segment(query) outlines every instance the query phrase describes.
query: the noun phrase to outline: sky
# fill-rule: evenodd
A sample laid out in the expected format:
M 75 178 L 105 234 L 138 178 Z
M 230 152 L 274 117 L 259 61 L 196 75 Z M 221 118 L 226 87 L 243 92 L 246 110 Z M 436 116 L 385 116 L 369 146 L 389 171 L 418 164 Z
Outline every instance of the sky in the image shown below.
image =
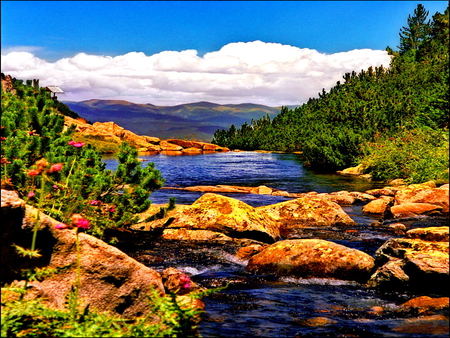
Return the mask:
M 395 50 L 399 44 L 399 32 L 420 2 L 429 12 L 429 18 L 438 11 L 442 13 L 448 5 L 448 1 L 1 1 L 1 71 L 18 79 L 39 79 L 41 86 L 58 85 L 66 92 L 58 96 L 61 101 L 79 101 L 93 99 L 111 99 L 158 105 L 173 105 L 202 101 L 224 104 L 253 103 L 275 106 L 300 105 L 324 89 L 328 91 L 345 73 L 382 65 L 388 68 L 390 59 L 385 50 L 388 45 Z

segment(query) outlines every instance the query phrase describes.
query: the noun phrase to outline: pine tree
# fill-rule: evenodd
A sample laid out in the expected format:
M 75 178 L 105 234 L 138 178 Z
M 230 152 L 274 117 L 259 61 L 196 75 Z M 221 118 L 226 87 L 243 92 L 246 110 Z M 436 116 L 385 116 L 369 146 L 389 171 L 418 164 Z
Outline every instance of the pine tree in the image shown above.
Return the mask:
M 400 30 L 400 46 L 397 47 L 400 49 L 400 56 L 411 50 L 417 50 L 422 42 L 427 40 L 429 37 L 431 32 L 430 21 L 427 19 L 429 12 L 425 10 L 424 6 L 422 4 L 418 4 L 417 8 L 414 11 L 414 16 L 409 15 L 407 21 L 408 25 Z

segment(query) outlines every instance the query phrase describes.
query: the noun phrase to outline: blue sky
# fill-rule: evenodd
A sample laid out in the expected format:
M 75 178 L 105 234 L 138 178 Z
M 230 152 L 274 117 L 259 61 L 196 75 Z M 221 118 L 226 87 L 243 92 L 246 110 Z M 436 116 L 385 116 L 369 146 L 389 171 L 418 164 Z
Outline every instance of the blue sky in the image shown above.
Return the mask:
M 183 84 L 208 78 L 215 83 L 220 80 L 210 78 L 214 73 L 230 74 L 230 69 L 241 69 L 239 78 L 228 77 L 227 83 L 240 82 L 236 92 L 241 92 L 247 75 L 250 98 L 262 103 L 272 87 L 262 88 L 264 82 L 274 85 L 277 80 L 263 76 L 257 79 L 250 76 L 264 65 L 263 74 L 291 72 L 303 58 L 317 62 L 327 56 L 358 50 L 367 50 L 367 55 L 350 56 L 340 71 L 335 65 L 330 69 L 329 59 L 324 65 L 313 69 L 315 87 L 305 91 L 296 100 L 294 91 L 284 98 L 265 100 L 271 105 L 300 103 L 321 90 L 320 86 L 329 89 L 346 72 L 367 67 L 367 62 L 386 66 L 386 56 L 379 53 L 389 46 L 395 49 L 399 42 L 398 33 L 418 4 L 422 3 L 432 16 L 436 11 L 443 12 L 447 6 L 448 1 L 67 1 L 1 1 L 1 42 L 2 56 L 10 55 L 9 59 L 2 63 L 2 70 L 20 78 L 24 76 L 40 76 L 41 80 L 63 83 L 70 92 L 67 97 L 74 100 L 87 99 L 90 92 L 105 99 L 114 97 L 144 102 L 176 103 L 175 95 L 180 94 L 179 100 L 231 100 L 235 103 L 246 99 L 219 86 L 214 93 L 202 87 L 197 89 L 182 89 Z M 139 62 L 139 68 L 129 71 L 148 75 L 147 79 L 139 78 L 141 90 L 126 93 L 118 87 L 107 88 L 106 84 L 114 79 L 101 79 L 99 74 L 109 73 L 127 63 L 127 70 L 133 62 Z M 258 51 L 264 55 L 297 53 L 296 65 L 286 68 L 286 60 L 279 60 L 274 56 L 250 67 L 243 49 L 257 58 Z M 76 64 L 79 71 L 72 69 L 79 82 L 68 81 L 69 73 L 63 71 L 62 60 L 71 60 L 83 53 L 77 58 L 69 66 Z M 204 56 L 212 52 L 221 63 L 215 70 Z M 79 81 L 88 67 L 94 79 L 84 86 Z M 173 72 L 192 75 L 174 84 Z M 292 78 L 283 84 L 303 88 L 308 81 L 295 84 Z M 235 61 L 225 72 L 222 65 L 230 63 L 231 57 Z M 123 71 L 113 75 L 116 81 L 124 77 Z M 158 80 L 172 85 L 167 87 L 157 87 Z M 333 82 L 322 82 L 319 73 L 323 73 L 323 78 L 332 78 Z M 162 59 L 167 51 L 179 53 Z M 306 77 L 307 66 L 297 77 Z M 308 49 L 320 54 L 313 56 L 307 54 Z M 246 62 L 247 72 L 242 71 L 242 62 Z M 155 57 L 158 56 L 159 68 L 155 68 Z M 230 46 L 226 52 L 217 53 L 226 46 Z M 240 59 L 240 68 L 235 65 L 236 58 Z M 198 73 L 209 73 L 200 79 Z M 11 52 L 29 53 L 19 55 Z M 256 45 L 257 40 L 265 45 Z

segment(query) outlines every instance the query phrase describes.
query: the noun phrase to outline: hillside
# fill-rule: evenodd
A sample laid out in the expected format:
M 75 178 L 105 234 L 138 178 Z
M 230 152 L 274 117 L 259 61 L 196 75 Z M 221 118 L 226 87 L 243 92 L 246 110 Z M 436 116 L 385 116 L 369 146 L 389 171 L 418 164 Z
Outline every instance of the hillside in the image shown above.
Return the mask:
M 195 139 L 201 141 L 210 141 L 217 129 L 227 128 L 232 124 L 239 125 L 269 115 L 272 119 L 280 112 L 280 108 L 248 103 L 223 105 L 207 102 L 201 102 L 169 106 L 157 106 L 150 104 L 138 104 L 121 100 L 99 100 L 93 99 L 79 102 L 69 101 L 64 102 L 69 108 L 77 113 L 82 117 L 92 122 L 107 122 L 111 121 L 139 135 L 146 135 L 166 139 L 170 138 L 187 139 Z

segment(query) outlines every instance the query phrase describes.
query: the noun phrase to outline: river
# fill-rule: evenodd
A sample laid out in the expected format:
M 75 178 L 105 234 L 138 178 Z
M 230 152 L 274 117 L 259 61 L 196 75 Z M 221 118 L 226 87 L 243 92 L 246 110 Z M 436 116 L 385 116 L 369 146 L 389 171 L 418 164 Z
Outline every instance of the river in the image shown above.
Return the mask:
M 418 295 L 409 291 L 395 292 L 364 288 L 359 283 L 330 279 L 316 278 L 308 279 L 280 278 L 252 275 L 245 271 L 246 262 L 238 259 L 234 254 L 237 248 L 231 244 L 183 244 L 167 241 L 143 241 L 128 254 L 137 258 L 147 255 L 165 257 L 155 261 L 142 263 L 158 271 L 172 266 L 184 271 L 198 284 L 208 287 L 229 285 L 225 291 L 203 299 L 207 308 L 198 331 L 204 337 L 408 337 L 448 337 L 448 319 L 425 320 L 400 316 L 397 310 L 400 304 Z M 248 152 L 228 152 L 199 155 L 172 156 L 162 155 L 141 155 L 142 165 L 153 162 L 164 178 L 166 187 L 184 187 L 198 185 L 209 185 L 266 186 L 294 193 L 310 192 L 363 191 L 383 186 L 366 180 L 331 174 L 319 174 L 303 167 L 299 155 L 291 154 Z M 338 229 L 328 228 L 299 234 L 298 238 L 321 238 L 363 251 L 371 255 L 388 239 L 396 235 L 373 225 L 378 219 L 361 214 L 362 204 L 343 208 L 358 224 L 355 228 Z M 192 204 L 202 193 L 166 189 L 153 192 L 150 198 L 156 204 L 167 203 L 170 197 L 175 197 L 178 204 Z M 286 201 L 286 197 L 248 194 L 224 194 L 239 199 L 254 207 Z M 410 227 L 419 227 L 443 225 L 424 220 L 410 223 Z M 107 169 L 115 170 L 118 161 L 113 157 L 104 157 Z M 372 310 L 382 306 L 382 313 Z M 439 297 L 443 295 L 426 295 Z

